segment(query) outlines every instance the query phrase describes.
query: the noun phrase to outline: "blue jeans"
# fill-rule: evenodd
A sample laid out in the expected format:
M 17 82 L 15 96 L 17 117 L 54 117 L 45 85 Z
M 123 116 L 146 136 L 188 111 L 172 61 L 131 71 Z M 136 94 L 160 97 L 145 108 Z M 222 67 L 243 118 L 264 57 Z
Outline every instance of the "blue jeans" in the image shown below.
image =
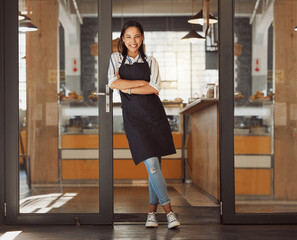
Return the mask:
M 161 170 L 161 158 L 156 157 L 152 157 L 150 158 L 145 160 L 144 163 L 146 167 L 147 171 L 149 175 L 149 183 L 150 203 L 152 205 L 157 205 L 159 202 L 161 205 L 165 205 L 171 202 L 168 195 L 166 183 Z

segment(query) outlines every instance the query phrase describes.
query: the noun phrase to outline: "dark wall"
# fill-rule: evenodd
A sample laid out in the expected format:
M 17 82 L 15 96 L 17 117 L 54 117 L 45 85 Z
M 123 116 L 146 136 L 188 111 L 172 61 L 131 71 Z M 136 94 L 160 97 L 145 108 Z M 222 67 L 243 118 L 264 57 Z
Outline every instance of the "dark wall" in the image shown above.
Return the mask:
M 91 92 L 96 90 L 95 87 L 95 83 L 96 79 L 95 76 L 96 70 L 94 66 L 95 64 L 95 60 L 94 56 L 91 55 L 90 47 L 95 41 L 95 36 L 97 35 L 98 31 L 98 23 L 96 18 L 84 18 L 83 21 L 83 25 L 81 25 L 81 89 L 83 94 L 83 98 L 86 100 L 88 96 Z
M 96 79 L 95 76 L 96 70 L 94 66 L 95 64 L 95 58 L 91 55 L 90 51 L 90 47 L 94 42 L 95 37 L 98 31 L 98 26 L 96 18 L 83 18 L 83 24 L 81 27 L 81 90 L 82 90 L 84 99 L 88 99 L 87 97 L 91 92 L 95 90 L 95 83 Z M 143 27 L 144 31 L 190 31 L 192 28 L 190 24 L 186 21 L 190 18 L 189 17 L 182 16 L 178 17 L 157 17 L 115 18 L 112 19 L 112 32 L 120 32 L 122 27 L 122 23 L 131 20 L 135 20 L 141 23 Z M 202 31 L 202 27 L 199 25 L 194 25 L 194 29 L 197 31 Z
M 251 87 L 252 82 L 251 79 L 252 47 L 252 27 L 249 23 L 249 18 L 234 18 L 234 32 L 237 37 L 237 43 L 242 46 L 242 53 L 239 57 L 238 55 L 235 65 L 237 65 L 237 86 L 236 91 L 240 91 L 245 97 L 246 102 L 251 94 Z
M 209 52 L 207 51 L 205 54 L 205 69 L 218 69 L 218 53 L 217 51 Z
M 267 78 L 267 95 L 271 89 L 272 92 L 273 90 L 272 91 L 273 85 L 272 79 L 273 61 L 273 30 L 274 32 L 273 24 L 271 24 L 268 30 L 268 46 L 267 51 L 268 51 L 267 55 L 268 57 L 267 61 L 268 61 L 267 65 L 268 71 Z
M 122 25 L 122 23 L 132 20 L 138 21 L 143 27 L 144 31 L 190 31 L 192 28 L 191 24 L 187 22 L 189 18 L 188 16 L 182 16 L 176 17 L 145 17 L 121 18 L 113 18 L 112 21 L 112 30 L 115 31 L 121 31 Z M 194 24 L 193 26 L 195 31 L 202 31 L 202 26 L 200 25 Z
M 62 24 L 63 23 L 60 23 L 59 28 L 59 62 L 60 78 L 59 85 L 60 83 L 59 89 L 60 87 L 59 92 L 63 89 L 65 89 L 65 35 L 64 28 Z M 65 95 L 65 92 L 64 93 Z
M 65 42 L 64 38 L 65 33 L 64 32 L 64 28 L 62 24 L 60 22 L 59 29 L 59 54 L 60 54 L 59 58 L 60 70 L 65 70 Z

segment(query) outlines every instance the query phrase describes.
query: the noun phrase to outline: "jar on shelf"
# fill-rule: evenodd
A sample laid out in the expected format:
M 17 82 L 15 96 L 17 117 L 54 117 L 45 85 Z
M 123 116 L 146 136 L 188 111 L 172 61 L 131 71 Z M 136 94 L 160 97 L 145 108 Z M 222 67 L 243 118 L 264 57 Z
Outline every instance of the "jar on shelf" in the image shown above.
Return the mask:
M 216 85 L 214 84 L 207 84 L 206 87 L 207 91 L 206 96 L 206 98 L 216 98 Z

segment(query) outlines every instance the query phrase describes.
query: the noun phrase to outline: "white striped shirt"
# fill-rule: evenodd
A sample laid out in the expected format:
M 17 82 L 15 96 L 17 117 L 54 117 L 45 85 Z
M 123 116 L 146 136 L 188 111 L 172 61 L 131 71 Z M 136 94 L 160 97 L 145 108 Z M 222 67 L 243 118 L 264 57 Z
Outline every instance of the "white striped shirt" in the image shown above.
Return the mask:
M 149 85 L 153 87 L 157 90 L 160 91 L 161 87 L 161 78 L 160 78 L 158 62 L 156 60 L 153 56 L 147 56 L 146 59 L 150 68 L 150 73 L 151 71 Z M 119 69 L 122 63 L 123 58 L 122 54 L 118 52 L 114 52 L 111 56 L 109 65 L 108 74 L 108 80 L 109 88 L 113 82 L 117 79 L 116 73 L 119 73 Z M 129 64 L 131 65 L 136 62 L 138 63 L 142 63 L 144 62 L 141 57 L 139 53 L 137 57 L 136 55 L 136 58 L 134 58 L 127 56 L 125 63 L 125 64 Z M 145 80 L 143 79 L 138 79 L 141 80 Z

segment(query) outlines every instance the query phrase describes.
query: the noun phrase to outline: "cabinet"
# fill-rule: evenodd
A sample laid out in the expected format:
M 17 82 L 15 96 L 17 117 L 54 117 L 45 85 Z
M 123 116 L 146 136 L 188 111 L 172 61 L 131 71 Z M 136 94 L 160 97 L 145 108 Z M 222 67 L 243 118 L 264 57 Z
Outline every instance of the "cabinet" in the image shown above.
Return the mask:
M 273 103 L 269 101 L 265 102 L 255 102 L 242 105 L 235 103 L 234 116 L 234 145 L 235 177 L 235 194 L 240 195 L 264 195 L 269 196 L 273 195 L 273 138 Z

